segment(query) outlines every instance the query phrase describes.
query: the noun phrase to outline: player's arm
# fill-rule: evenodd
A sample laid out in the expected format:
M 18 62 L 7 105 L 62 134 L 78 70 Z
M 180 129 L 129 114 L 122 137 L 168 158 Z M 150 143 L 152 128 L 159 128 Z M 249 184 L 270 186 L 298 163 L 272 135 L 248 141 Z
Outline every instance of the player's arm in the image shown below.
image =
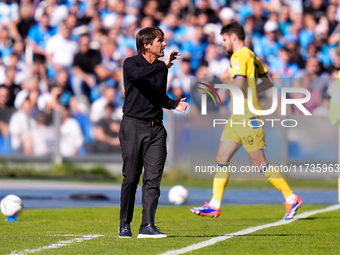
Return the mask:
M 273 81 L 271 76 L 267 73 L 266 74 L 260 77 L 262 82 L 261 83 L 257 85 L 257 93 L 260 93 L 272 87 L 273 87 Z
M 257 94 L 262 92 L 272 87 L 273 87 L 273 81 L 267 70 L 262 64 L 257 57 L 255 60 L 257 69 L 258 71 L 258 76 L 261 80 L 261 83 L 257 84 Z
M 246 84 L 247 66 L 245 59 L 238 55 L 239 56 L 232 56 L 231 59 L 231 66 L 230 70 L 227 69 L 221 76 L 221 80 L 223 83 L 233 85 L 239 88 L 243 91 L 247 86 Z
M 234 78 L 232 78 L 228 69 L 221 75 L 221 80 L 224 84 L 228 84 L 236 86 L 242 90 L 245 88 L 246 84 L 246 77 L 242 75 L 235 75 Z

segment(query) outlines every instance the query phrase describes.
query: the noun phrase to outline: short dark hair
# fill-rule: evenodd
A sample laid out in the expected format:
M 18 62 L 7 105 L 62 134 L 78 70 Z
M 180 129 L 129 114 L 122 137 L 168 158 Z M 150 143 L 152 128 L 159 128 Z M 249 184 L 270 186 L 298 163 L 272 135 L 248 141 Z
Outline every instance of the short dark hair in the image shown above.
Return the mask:
M 233 33 L 237 35 L 238 39 L 242 40 L 243 42 L 245 39 L 245 32 L 243 28 L 240 24 L 236 22 L 233 22 L 225 26 L 221 29 L 221 35 L 227 34 L 229 35 Z
M 89 33 L 83 33 L 79 36 L 78 41 L 80 41 L 80 38 L 85 37 L 89 37 L 87 38 L 91 39 L 91 37 Z
M 280 50 L 287 53 L 290 53 L 290 50 L 285 46 L 283 46 Z
M 137 33 L 136 40 L 137 52 L 138 54 L 147 52 L 144 46 L 144 44 L 152 44 L 155 38 L 156 38 L 159 36 L 164 37 L 164 33 L 160 28 L 156 27 L 147 27 L 142 29 Z

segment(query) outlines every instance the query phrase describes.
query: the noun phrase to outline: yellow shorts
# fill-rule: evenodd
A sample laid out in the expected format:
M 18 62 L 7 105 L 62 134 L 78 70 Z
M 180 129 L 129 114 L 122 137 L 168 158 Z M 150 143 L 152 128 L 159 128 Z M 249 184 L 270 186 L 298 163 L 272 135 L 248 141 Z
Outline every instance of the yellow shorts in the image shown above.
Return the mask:
M 228 119 L 228 123 L 225 126 L 221 136 L 221 141 L 230 141 L 242 144 L 247 152 L 257 151 L 259 149 L 266 148 L 265 135 L 262 127 L 259 127 L 262 122 L 257 120 L 262 118 L 260 117 L 249 118 L 244 120 L 246 121 L 240 120 L 231 120 L 231 118 Z M 239 124 L 235 124 L 236 121 Z M 250 120 L 249 125 L 247 124 Z

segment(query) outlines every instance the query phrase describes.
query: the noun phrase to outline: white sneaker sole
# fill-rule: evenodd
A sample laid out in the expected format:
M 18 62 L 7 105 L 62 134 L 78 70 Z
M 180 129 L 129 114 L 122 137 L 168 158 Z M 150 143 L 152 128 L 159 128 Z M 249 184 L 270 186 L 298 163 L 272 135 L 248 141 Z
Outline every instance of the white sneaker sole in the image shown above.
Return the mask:
M 165 238 L 168 236 L 165 234 L 153 235 L 151 234 L 138 234 L 137 238 Z

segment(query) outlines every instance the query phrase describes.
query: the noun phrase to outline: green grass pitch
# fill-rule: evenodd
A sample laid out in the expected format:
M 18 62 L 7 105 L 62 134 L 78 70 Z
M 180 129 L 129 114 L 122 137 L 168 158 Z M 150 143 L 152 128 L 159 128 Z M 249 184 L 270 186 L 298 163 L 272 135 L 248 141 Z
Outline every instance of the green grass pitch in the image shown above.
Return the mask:
M 160 229 L 169 236 L 165 239 L 136 239 L 141 219 L 141 207 L 136 207 L 132 230 L 134 237 L 130 239 L 118 239 L 117 234 L 119 222 L 119 207 L 62 209 L 26 209 L 19 218 L 19 222 L 5 222 L 5 216 L 0 216 L 0 254 L 9 254 L 13 251 L 19 252 L 28 249 L 35 249 L 57 243 L 61 240 L 69 240 L 76 237 L 53 235 L 76 234 L 82 235 L 89 234 L 102 234 L 102 237 L 71 244 L 57 249 L 48 249 L 34 254 L 157 254 L 191 245 L 217 236 L 241 230 L 250 227 L 278 221 L 283 217 L 285 209 L 283 205 L 248 205 L 244 206 L 223 206 L 219 218 L 208 218 L 194 215 L 189 212 L 189 206 L 169 207 L 159 207 L 157 213 L 156 220 Z M 195 251 L 190 252 L 190 254 L 322 254 L 339 254 L 340 248 L 340 211 L 334 211 L 315 215 L 305 219 L 296 221 L 290 224 L 261 230 L 247 235 L 235 237 Z M 326 207 L 320 206 L 303 205 L 298 212 L 308 211 Z

